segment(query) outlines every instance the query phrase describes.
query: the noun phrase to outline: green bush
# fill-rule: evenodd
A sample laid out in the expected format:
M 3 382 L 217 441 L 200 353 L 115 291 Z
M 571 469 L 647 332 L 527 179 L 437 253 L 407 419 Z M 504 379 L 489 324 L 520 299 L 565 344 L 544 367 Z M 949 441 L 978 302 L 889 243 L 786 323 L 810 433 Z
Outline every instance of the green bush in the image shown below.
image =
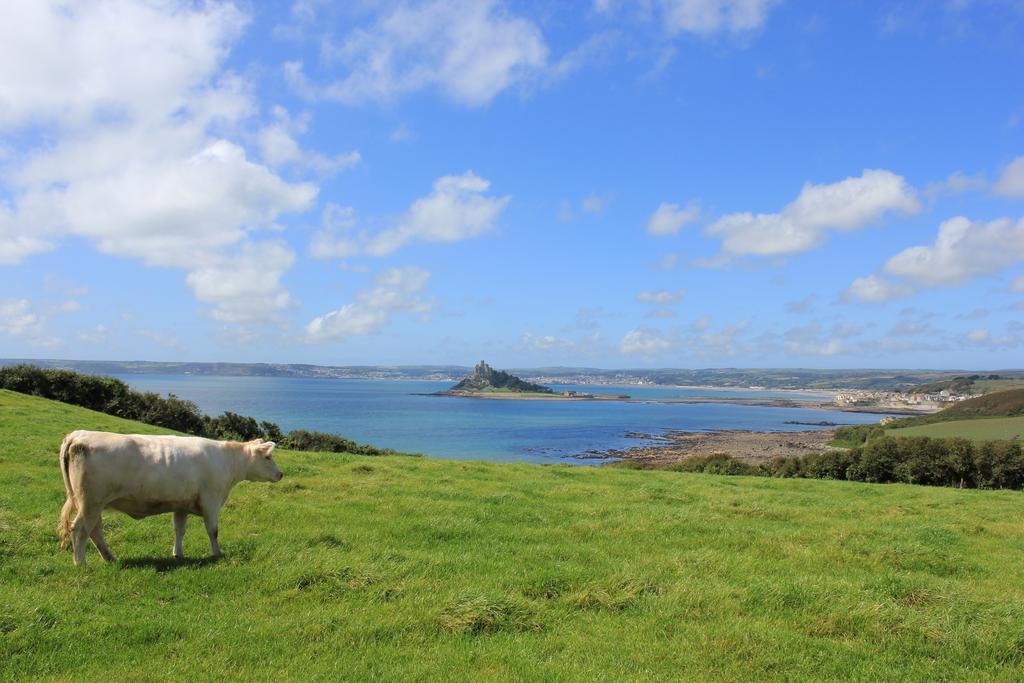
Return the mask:
M 757 467 L 738 460 L 727 454 L 712 454 L 712 455 L 692 457 L 675 463 L 671 469 L 684 472 L 698 472 L 711 474 L 734 475 L 755 475 L 760 473 Z
M 836 444 L 851 446 L 861 445 L 872 439 L 878 438 L 884 436 L 885 432 L 884 428 L 878 424 L 866 424 L 862 425 L 843 426 L 836 429 L 835 436 L 833 440 Z
M 833 450 L 799 456 L 781 456 L 756 466 L 737 460 L 726 454 L 694 457 L 672 464 L 673 471 L 752 475 L 786 478 L 807 478 L 845 480 L 879 483 L 897 482 L 922 485 L 985 488 L 1024 489 L 1024 447 L 1018 442 L 1006 441 L 973 442 L 960 438 L 900 437 L 881 437 L 849 450 Z
M 900 450 L 896 439 L 892 437 L 882 437 L 867 442 L 859 451 L 859 457 L 852 465 L 849 472 L 850 478 L 855 480 L 876 483 L 886 483 L 896 481 L 895 469 L 900 460 Z
M 362 445 L 336 434 L 304 430 L 292 430 L 279 442 L 283 447 L 295 450 L 311 451 L 340 452 L 369 455 L 377 455 L 393 453 L 390 449 L 379 449 L 373 446 L 364 444 Z
M 803 462 L 804 476 L 811 478 L 844 480 L 848 478 L 847 472 L 855 461 L 855 452 L 846 450 L 833 450 L 819 453 L 809 454 L 800 458 Z

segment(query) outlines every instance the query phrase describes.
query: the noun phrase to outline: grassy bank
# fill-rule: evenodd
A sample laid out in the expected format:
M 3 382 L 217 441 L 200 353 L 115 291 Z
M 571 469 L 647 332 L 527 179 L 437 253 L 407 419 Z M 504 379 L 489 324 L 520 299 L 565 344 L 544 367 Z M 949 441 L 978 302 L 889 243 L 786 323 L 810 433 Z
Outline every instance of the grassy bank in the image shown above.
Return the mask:
M 287 477 L 279 485 L 240 484 L 221 516 L 222 561 L 209 564 L 202 525 L 192 521 L 183 564 L 169 560 L 172 535 L 169 516 L 137 521 L 107 512 L 106 538 L 121 561 L 104 566 L 92 550 L 85 570 L 72 568 L 70 554 L 58 552 L 53 527 L 64 494 L 55 454 L 62 435 L 77 427 L 153 433 L 155 428 L 32 397 L 0 391 L 0 678 L 130 679 L 239 677 L 253 679 L 550 679 L 571 680 L 850 677 L 878 679 L 1016 678 L 1024 664 L 1024 522 L 1022 493 L 639 471 L 280 452 L 277 458 Z
M 900 437 L 909 436 L 926 436 L 935 438 L 960 437 L 976 441 L 1014 439 L 1018 440 L 1024 438 L 1024 415 L 1015 417 L 989 418 L 981 418 L 940 422 L 887 430 L 888 435 Z

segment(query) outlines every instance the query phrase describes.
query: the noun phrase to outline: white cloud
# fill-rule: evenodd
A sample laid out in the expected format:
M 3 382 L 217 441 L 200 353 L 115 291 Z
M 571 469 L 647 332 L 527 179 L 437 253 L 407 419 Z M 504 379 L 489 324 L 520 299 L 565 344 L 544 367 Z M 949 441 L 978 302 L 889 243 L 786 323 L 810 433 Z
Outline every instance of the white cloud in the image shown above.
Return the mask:
M 358 255 L 362 249 L 353 236 L 352 231 L 357 223 L 355 211 L 352 207 L 338 205 L 328 202 L 325 206 L 321 218 L 321 229 L 314 234 L 310 244 L 310 252 L 315 258 L 328 259 L 334 258 L 343 259 Z
M 640 356 L 648 359 L 652 359 L 660 354 L 672 349 L 674 345 L 673 341 L 666 335 L 658 331 L 649 329 L 635 328 L 626 333 L 619 343 L 618 348 L 621 354 Z
M 80 342 L 90 344 L 101 344 L 107 341 L 109 329 L 102 324 L 98 324 L 86 331 L 81 331 L 76 334 L 76 339 Z
M 73 299 L 69 299 L 50 307 L 49 312 L 56 314 L 73 312 L 81 309 L 81 304 L 77 301 Z
M 372 255 L 381 256 L 389 254 L 411 242 L 455 242 L 476 237 L 492 228 L 495 222 L 510 200 L 510 196 L 500 197 L 491 197 L 484 194 L 490 188 L 490 182 L 467 170 L 463 175 L 442 177 L 435 181 L 431 193 L 413 203 L 397 227 L 379 233 L 371 238 L 366 246 L 366 252 Z
M 882 302 L 901 297 L 907 296 L 913 293 L 913 288 L 905 284 L 893 281 L 873 274 L 868 276 L 858 278 L 843 292 L 841 297 L 843 301 L 875 302 Z
M 569 77 L 589 64 L 602 59 L 607 59 L 612 49 L 619 40 L 620 35 L 617 29 L 593 34 L 578 45 L 564 54 L 555 62 L 548 66 L 545 79 L 547 83 L 554 83 Z
M 932 245 L 911 247 L 890 258 L 883 267 L 886 273 L 904 278 L 916 284 L 928 286 L 956 285 L 1003 270 L 1024 259 L 1024 219 L 1014 220 L 1005 217 L 990 222 L 972 221 L 962 216 L 947 220 L 940 225 L 936 239 Z
M 896 323 L 888 332 L 889 335 L 895 337 L 903 337 L 918 336 L 926 334 L 937 336 L 937 330 L 926 322 L 917 321 L 908 319 L 899 319 Z
M 818 324 L 812 323 L 808 325 L 792 327 L 783 333 L 783 340 L 786 351 L 792 354 L 820 356 L 832 356 L 841 354 L 847 351 L 841 334 L 824 334 Z
M 841 340 L 836 338 L 828 338 L 817 342 L 787 342 L 786 347 L 787 351 L 797 354 L 823 356 L 831 356 L 843 354 L 848 350 Z
M 666 290 L 642 291 L 638 292 L 635 298 L 639 302 L 663 305 L 672 305 L 678 303 L 685 294 L 686 289 L 677 289 L 672 291 Z
M 990 332 L 986 329 L 976 329 L 969 332 L 966 336 L 968 340 L 977 343 L 987 341 L 990 337 Z
M 0 332 L 7 335 L 16 337 L 27 336 L 35 336 L 41 333 L 43 322 L 42 318 L 32 310 L 32 303 L 27 299 L 8 299 L 0 301 Z
M 581 210 L 585 213 L 589 213 L 594 214 L 601 213 L 605 210 L 607 201 L 606 199 L 594 194 L 588 194 L 581 202 Z
M 1017 199 L 1024 199 L 1024 155 L 1016 158 L 1009 164 L 1005 167 L 1000 176 L 993 189 L 995 193 L 1007 197 Z
M 655 11 L 666 32 L 671 35 L 686 33 L 708 38 L 721 33 L 739 34 L 756 30 L 764 24 L 769 10 L 780 0 L 657 0 L 639 3 L 628 3 L 623 0 L 594 0 L 593 7 L 599 13 L 614 14 L 624 6 L 630 7 L 644 16 L 649 16 Z
M 389 138 L 390 142 L 394 143 L 409 142 L 416 139 L 415 131 L 408 125 L 403 123 L 398 126 L 390 133 Z
M 933 199 L 945 195 L 956 195 L 971 191 L 984 189 L 988 186 L 988 182 L 983 175 L 970 176 L 960 171 L 956 171 L 943 180 L 930 183 L 924 188 L 923 193 L 926 197 Z
M 571 202 L 566 199 L 561 199 L 559 206 L 559 210 L 557 216 L 558 221 L 564 223 L 572 222 L 575 218 Z
M 342 153 L 330 158 L 318 153 L 302 150 L 296 141 L 282 126 L 275 124 L 261 129 L 259 136 L 259 143 L 263 160 L 272 166 L 295 165 L 301 168 L 307 168 L 321 175 L 326 175 L 355 166 L 361 161 L 361 154 L 357 151 Z
M 973 345 L 990 348 L 1009 348 L 1018 346 L 1022 340 L 1008 336 L 993 336 L 989 330 L 984 328 L 980 328 L 969 331 L 965 337 L 967 341 Z
M 657 308 L 649 311 L 644 315 L 645 318 L 652 319 L 670 319 L 676 317 L 675 311 L 671 309 L 665 309 Z
M 306 326 L 305 330 L 308 340 L 317 342 L 342 340 L 351 336 L 364 335 L 376 332 L 385 326 L 396 312 L 428 313 L 433 307 L 433 302 L 422 300 L 418 295 L 425 287 L 430 276 L 427 271 L 413 267 L 385 269 L 377 278 L 375 286 L 371 289 L 358 292 L 355 302 L 349 303 L 336 310 L 315 318 Z
M 319 153 L 302 149 L 294 137 L 305 132 L 308 126 L 308 116 L 293 118 L 282 107 L 276 107 L 274 111 L 276 120 L 260 129 L 257 138 L 262 160 L 273 167 L 290 166 L 300 170 L 309 170 L 321 176 L 329 176 L 340 170 L 348 169 L 361 162 L 361 154 L 355 150 L 329 157 Z
M 329 215 L 325 210 L 324 228 L 314 235 L 311 247 L 313 255 L 324 259 L 333 256 L 344 258 L 363 253 L 375 256 L 386 256 L 408 244 L 417 242 L 448 243 L 474 238 L 490 230 L 510 200 L 510 196 L 494 197 L 485 195 L 491 183 L 470 171 L 461 175 L 441 177 L 435 181 L 430 194 L 413 202 L 396 226 L 373 234 L 365 232 L 353 233 L 354 215 L 349 208 L 334 207 Z
M 16 265 L 31 255 L 51 250 L 56 245 L 51 237 L 41 237 L 29 222 L 16 215 L 3 199 L 0 199 L 0 265 Z
M 62 346 L 63 340 L 48 333 L 47 325 L 50 315 L 62 313 L 60 307 L 45 314 L 39 312 L 30 300 L 23 298 L 18 299 L 0 299 L 0 334 L 18 339 L 35 347 L 51 349 Z
M 286 68 L 286 76 L 300 94 L 354 104 L 376 101 L 389 101 L 403 94 L 433 87 L 438 88 L 455 101 L 468 106 L 480 106 L 488 103 L 501 91 L 539 76 L 547 67 L 548 48 L 538 27 L 530 20 L 511 14 L 498 0 L 429 0 L 423 3 L 393 5 L 379 15 L 371 26 L 353 30 L 337 43 L 325 39 L 322 47 L 323 61 L 329 66 L 337 65 L 343 73 L 342 77 L 322 87 L 313 86 L 304 76 L 301 63 L 291 63 Z
M 573 337 L 553 335 L 537 335 L 531 332 L 526 332 L 521 335 L 517 350 L 534 353 L 574 358 L 587 357 L 603 357 L 607 356 L 609 349 L 602 341 L 601 331 L 597 329 L 586 329 L 582 326 L 571 325 L 566 328 L 575 327 L 581 332 Z
M 659 270 L 666 271 L 670 271 L 674 269 L 678 261 L 679 256 L 675 253 L 669 253 L 662 257 L 655 263 L 655 267 Z
M 799 253 L 818 246 L 824 239 L 827 229 L 847 232 L 859 229 L 879 219 L 887 212 L 914 213 L 920 209 L 920 204 L 905 179 L 886 170 L 865 170 L 860 176 L 825 185 L 805 184 L 798 197 L 780 212 L 767 214 L 735 213 L 724 216 L 708 227 L 705 233 L 722 238 L 723 257 L 747 255 L 775 256 Z
M 138 258 L 150 265 L 187 268 L 210 257 L 220 249 L 242 241 L 252 228 L 273 228 L 280 214 L 308 209 L 316 195 L 316 187 L 308 183 L 288 184 L 265 167 L 247 160 L 243 149 L 232 142 L 217 139 L 184 159 L 171 153 L 159 159 L 141 159 L 128 154 L 121 169 L 90 169 L 78 166 L 66 187 L 55 189 L 32 189 L 24 197 L 26 206 L 49 202 L 52 229 L 85 236 L 93 240 L 102 252 Z M 60 155 L 70 162 L 77 154 Z
M 198 299 L 214 306 L 209 314 L 214 319 L 230 323 L 258 323 L 278 321 L 280 312 L 290 307 L 293 303 L 289 294 L 280 283 L 281 277 L 294 263 L 294 252 L 284 244 L 277 242 L 254 242 L 245 244 L 238 254 L 227 254 L 219 256 L 216 261 L 190 272 L 186 280 Z
M 757 29 L 765 22 L 769 8 L 778 0 L 661 0 L 665 26 L 669 33 L 674 34 L 686 32 L 706 36 L 722 32 L 740 33 Z
M 176 334 L 171 330 L 140 329 L 135 331 L 135 335 L 153 342 L 162 347 L 180 352 L 184 351 L 184 347 Z
M 690 340 L 689 345 L 697 355 L 705 357 L 719 357 L 734 356 L 743 351 L 751 351 L 740 340 L 741 335 L 745 332 L 748 326 L 747 321 L 741 321 L 715 331 L 708 330 Z
M 570 339 L 548 335 L 538 336 L 526 331 L 521 337 L 520 342 L 520 346 L 526 350 L 544 352 L 555 350 L 564 350 L 576 347 L 576 342 Z
M 193 106 L 186 94 L 198 94 L 210 88 L 209 79 L 222 62 L 229 47 L 248 19 L 231 3 L 183 3 L 112 0 L 83 3 L 71 3 L 40 0 L 8 0 L 0 11 L 0 63 L 18 67 L 5 69 L 0 84 L 0 128 L 15 129 L 26 125 L 57 124 L 75 127 L 88 126 L 100 118 L 160 120 L 179 109 Z
M 214 312 L 220 319 L 253 318 L 255 313 L 240 313 L 238 304 L 226 304 L 205 273 L 226 272 L 226 249 L 236 246 L 244 254 L 265 248 L 249 244 L 254 230 L 277 230 L 280 215 L 309 209 L 318 191 L 315 184 L 285 181 L 268 167 L 249 159 L 239 140 L 251 139 L 247 132 L 256 108 L 249 82 L 224 69 L 224 60 L 248 19 L 231 4 L 104 0 L 89 3 L 7 2 L 0 10 L 0 63 L 19 64 L 0 80 L 0 129 L 23 135 L 33 146 L 19 150 L 0 186 L 11 199 L 0 207 L 0 263 L 15 263 L 35 252 L 51 248 L 68 233 L 84 237 L 106 253 L 138 259 L 149 265 L 173 267 L 191 271 L 190 282 L 200 299 L 216 304 Z M 263 152 L 280 164 L 304 155 L 279 138 L 268 141 Z
M 700 215 L 699 205 L 695 202 L 690 202 L 685 208 L 677 204 L 663 202 L 658 207 L 648 221 L 646 228 L 648 234 L 658 236 L 675 235 L 686 225 L 696 220 Z
M 972 320 L 978 320 L 986 318 L 992 313 L 991 309 L 984 307 L 978 307 L 964 313 L 960 313 L 955 316 L 957 319 Z
M 814 306 L 816 295 L 812 293 L 802 299 L 786 302 L 784 307 L 787 313 L 802 314 L 810 312 Z

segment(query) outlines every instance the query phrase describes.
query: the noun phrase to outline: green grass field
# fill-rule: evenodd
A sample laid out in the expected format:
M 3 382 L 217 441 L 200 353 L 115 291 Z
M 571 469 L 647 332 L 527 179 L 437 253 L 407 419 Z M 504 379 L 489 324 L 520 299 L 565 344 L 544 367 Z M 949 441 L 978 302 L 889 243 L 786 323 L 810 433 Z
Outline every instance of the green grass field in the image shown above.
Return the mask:
M 279 452 L 285 479 L 278 485 L 242 483 L 220 518 L 224 560 L 207 562 L 208 544 L 198 519 L 190 524 L 184 563 L 171 561 L 172 527 L 169 515 L 136 521 L 109 511 L 105 516 L 107 539 L 120 561 L 105 566 L 91 548 L 87 568 L 73 568 L 69 552 L 58 552 L 54 527 L 64 493 L 56 455 L 61 436 L 75 427 L 149 433 L 153 428 L 44 400 L 0 391 L 0 679 L 126 680 L 239 678 L 257 680 L 495 679 L 558 680 L 794 679 L 843 677 L 879 680 L 1018 680 L 1024 663 L 1024 498 L 1019 492 L 714 476 L 682 473 Z
M 977 441 L 1019 439 L 1024 438 L 1024 416 L 1017 417 L 969 419 L 935 423 L 888 430 L 886 435 L 897 436 L 961 437 Z

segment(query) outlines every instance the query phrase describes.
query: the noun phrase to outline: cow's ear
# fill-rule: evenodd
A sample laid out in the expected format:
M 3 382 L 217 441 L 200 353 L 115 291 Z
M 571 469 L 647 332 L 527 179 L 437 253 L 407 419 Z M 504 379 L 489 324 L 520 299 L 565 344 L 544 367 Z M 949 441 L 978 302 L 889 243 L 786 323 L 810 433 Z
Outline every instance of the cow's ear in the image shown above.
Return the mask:
M 261 443 L 258 448 L 262 451 L 267 454 L 271 453 L 276 447 L 276 443 L 271 441 Z

